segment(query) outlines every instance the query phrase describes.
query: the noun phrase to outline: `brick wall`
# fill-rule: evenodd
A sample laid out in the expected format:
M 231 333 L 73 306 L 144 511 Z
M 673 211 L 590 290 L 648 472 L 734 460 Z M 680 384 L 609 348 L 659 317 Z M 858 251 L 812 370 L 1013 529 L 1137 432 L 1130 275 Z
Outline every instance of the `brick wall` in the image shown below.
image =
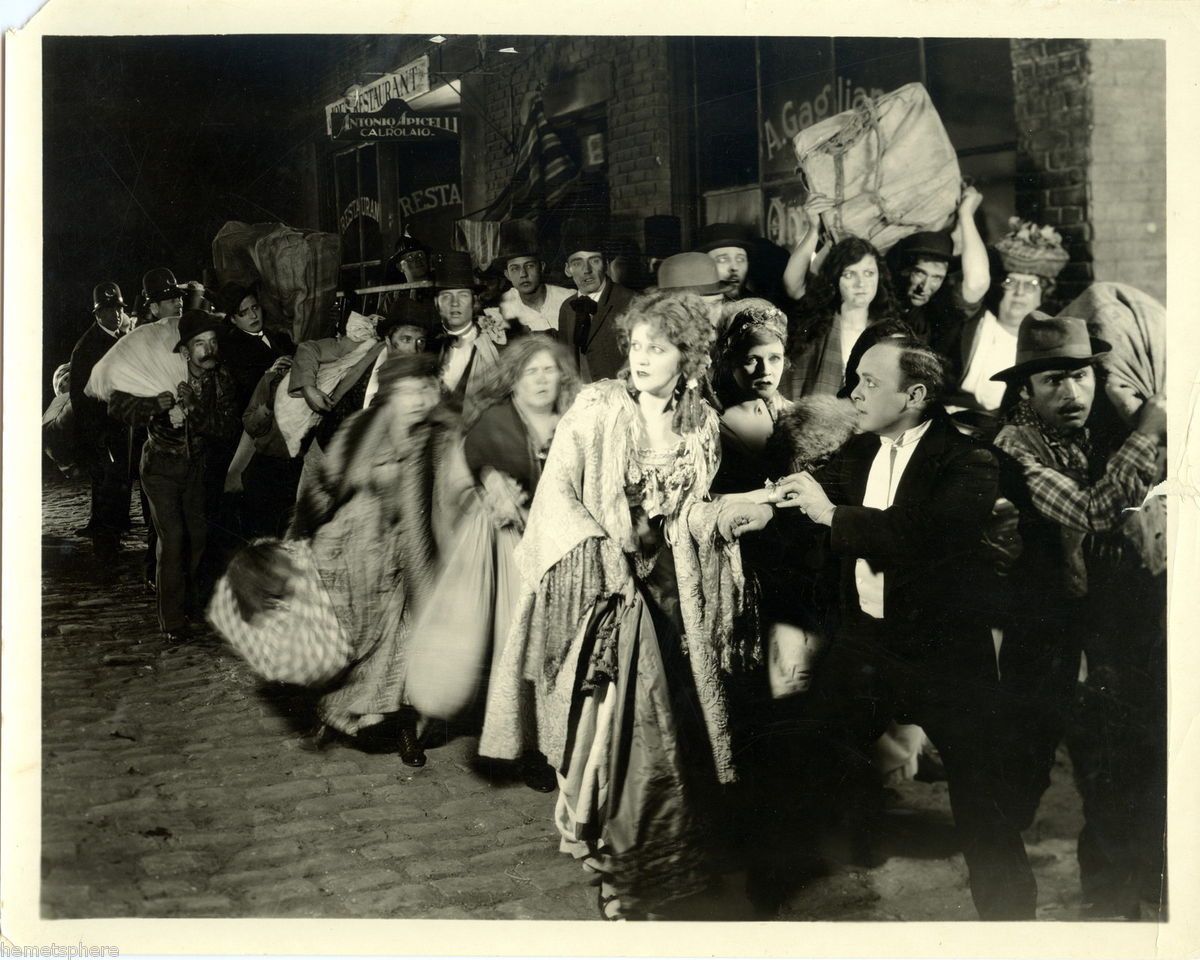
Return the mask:
M 608 104 L 607 175 L 614 232 L 640 241 L 641 217 L 671 211 L 669 72 L 665 39 L 660 37 L 563 37 L 539 39 L 535 54 L 488 77 L 486 108 L 491 123 L 486 134 L 486 168 L 482 173 L 487 201 L 495 199 L 511 179 L 516 159 L 505 139 L 516 140 L 520 131 L 522 110 L 526 95 L 544 86 L 597 66 L 612 64 L 614 93 Z
M 1093 277 L 1088 181 L 1090 151 L 1091 91 L 1088 79 L 1088 43 L 1081 40 L 1058 39 L 1054 40 L 1012 40 L 1016 123 L 1018 139 L 1017 152 L 1016 207 L 1018 216 L 1055 227 L 1061 234 L 1072 259 L 1060 276 L 1055 298 L 1061 306 L 1085 289 Z
M 1016 201 L 1018 215 L 1057 228 L 1072 258 L 1062 273 L 1054 301 L 1061 307 L 1094 280 L 1113 280 L 1131 284 L 1165 300 L 1165 46 L 1157 40 L 1012 40 L 1018 146 Z
M 1160 41 L 1134 40 L 1092 40 L 1090 46 L 1092 117 L 1091 169 L 1090 174 L 1093 272 L 1097 280 L 1116 280 L 1134 285 L 1165 301 L 1166 293 L 1166 201 L 1165 45 Z

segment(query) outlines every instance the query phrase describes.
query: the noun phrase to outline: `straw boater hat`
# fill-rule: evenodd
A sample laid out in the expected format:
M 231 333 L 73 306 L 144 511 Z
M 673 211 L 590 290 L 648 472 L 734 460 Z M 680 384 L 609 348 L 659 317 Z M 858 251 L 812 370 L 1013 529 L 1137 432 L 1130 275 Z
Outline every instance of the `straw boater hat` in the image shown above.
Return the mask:
M 1035 311 L 1023 320 L 1018 331 L 1016 361 L 1014 365 L 993 375 L 990 379 L 994 381 L 1009 382 L 1037 372 L 1058 369 L 1075 369 L 1092 363 L 1110 351 L 1110 345 L 1105 341 L 1089 336 L 1086 323 L 1083 319 L 1063 316 L 1051 317 L 1039 311 Z
M 1069 261 L 1069 255 L 1063 247 L 1061 235 L 1051 227 L 1038 225 L 1014 217 L 1009 219 L 1010 232 L 993 245 L 1000 256 L 1006 272 L 1031 274 L 1053 281 Z

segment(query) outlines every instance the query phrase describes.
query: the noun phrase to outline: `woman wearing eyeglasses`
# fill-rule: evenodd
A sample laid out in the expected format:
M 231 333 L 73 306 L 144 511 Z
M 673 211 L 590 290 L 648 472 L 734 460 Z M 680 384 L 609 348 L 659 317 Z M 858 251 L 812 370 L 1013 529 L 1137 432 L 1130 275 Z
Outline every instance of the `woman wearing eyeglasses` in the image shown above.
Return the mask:
M 966 409 L 991 413 L 1000 408 L 1006 384 L 991 380 L 992 375 L 1016 364 L 1017 332 L 1023 319 L 1041 307 L 1053 292 L 1057 276 L 1069 260 L 1060 236 L 1053 228 L 1022 221 L 1014 217 L 1009 220 L 1010 232 L 994 245 L 1003 266 L 1002 274 L 984 299 L 985 309 L 964 325 L 957 342 L 938 346 L 962 367 L 958 396 L 947 398 L 950 409 Z

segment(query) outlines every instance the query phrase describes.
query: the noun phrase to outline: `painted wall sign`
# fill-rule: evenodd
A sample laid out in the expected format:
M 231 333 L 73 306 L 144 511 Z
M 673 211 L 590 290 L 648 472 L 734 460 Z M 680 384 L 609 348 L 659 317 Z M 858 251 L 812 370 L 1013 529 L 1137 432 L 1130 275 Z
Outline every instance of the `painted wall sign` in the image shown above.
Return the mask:
M 398 200 L 402 215 L 406 218 L 422 213 L 449 206 L 461 206 L 461 195 L 458 183 L 444 183 L 416 190 L 407 195 L 400 196 Z
M 459 115 L 455 113 L 433 113 L 425 114 L 413 112 L 403 99 L 388 101 L 377 112 L 344 112 L 333 116 L 333 140 L 374 141 L 409 141 L 457 139 L 459 135 Z
M 358 103 L 352 104 L 344 97 L 325 106 L 327 134 L 332 135 L 334 129 L 333 118 L 334 114 L 353 112 L 366 113 L 378 111 L 389 101 L 408 99 L 429 92 L 429 59 L 427 54 L 360 88 Z
M 366 217 L 378 223 L 380 217 L 379 200 L 367 197 L 357 197 L 349 202 L 339 217 L 339 231 L 344 234 L 350 225 L 357 217 Z

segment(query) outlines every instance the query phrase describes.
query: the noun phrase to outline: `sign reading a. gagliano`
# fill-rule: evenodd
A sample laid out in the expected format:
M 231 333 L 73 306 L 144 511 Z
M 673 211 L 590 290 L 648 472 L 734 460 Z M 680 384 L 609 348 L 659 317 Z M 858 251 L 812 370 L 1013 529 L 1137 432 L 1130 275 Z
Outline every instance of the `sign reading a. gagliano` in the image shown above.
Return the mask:
M 378 111 L 389 101 L 415 97 L 430 91 L 428 55 L 423 56 L 360 88 L 356 104 L 344 97 L 325 106 L 327 134 L 332 135 L 335 128 L 333 120 L 334 115 L 348 112 L 367 113 Z

